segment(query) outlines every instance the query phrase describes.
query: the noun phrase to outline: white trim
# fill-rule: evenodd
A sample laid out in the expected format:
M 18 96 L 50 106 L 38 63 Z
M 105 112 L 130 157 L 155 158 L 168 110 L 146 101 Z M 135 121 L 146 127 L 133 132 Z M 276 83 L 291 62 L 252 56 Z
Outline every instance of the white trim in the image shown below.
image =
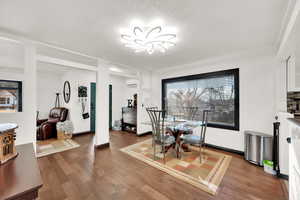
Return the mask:
M 161 69 L 155 69 L 151 71 L 155 72 L 159 72 L 160 74 L 164 73 L 168 73 L 169 71 L 176 70 L 197 66 L 201 67 L 202 66 L 211 65 L 225 61 L 230 60 L 246 59 L 244 58 L 252 59 L 258 57 L 272 56 L 276 54 L 274 47 L 266 46 L 262 46 L 262 47 L 250 50 L 235 52 L 237 53 L 228 54 L 221 56 L 213 57 L 205 59 L 201 59 L 193 62 L 177 65 L 165 67 Z
M 43 62 L 46 63 L 50 63 L 65 66 L 67 66 L 80 69 L 88 70 L 93 71 L 97 71 L 97 67 L 95 66 L 88 65 L 76 62 L 66 60 L 57 58 L 49 57 L 50 56 L 37 55 L 37 61 Z
M 118 63 L 98 57 L 85 54 L 80 52 L 65 48 L 57 46 L 47 43 L 30 39 L 14 34 L 9 33 L 2 30 L 0 30 L 0 40 L 4 40 L 6 41 L 13 42 L 25 45 L 26 43 L 30 43 L 36 45 L 38 45 L 54 49 L 70 53 L 71 54 L 80 56 L 95 60 L 96 60 L 98 64 L 99 62 L 107 66 L 109 65 L 114 66 L 118 66 L 124 68 L 131 69 L 129 70 L 134 70 L 135 72 L 141 70 L 136 67 L 134 67 Z
M 291 10 L 291 12 L 289 20 L 284 19 L 287 21 L 286 26 L 283 24 L 282 28 L 283 27 L 286 27 L 282 29 L 282 35 L 281 40 L 279 43 L 278 51 L 277 52 L 277 56 L 280 56 L 288 40 L 289 36 L 290 36 L 297 21 L 298 14 L 300 10 L 300 0 L 297 0 L 294 6 Z M 287 13 L 285 16 L 285 18 L 288 18 L 288 12 L 290 11 L 287 11 Z

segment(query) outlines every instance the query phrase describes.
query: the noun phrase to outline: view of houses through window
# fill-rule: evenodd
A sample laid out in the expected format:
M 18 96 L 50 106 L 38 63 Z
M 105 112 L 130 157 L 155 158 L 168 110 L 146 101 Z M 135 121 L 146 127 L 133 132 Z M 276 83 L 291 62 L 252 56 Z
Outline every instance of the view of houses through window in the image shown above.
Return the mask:
M 0 80 L 0 112 L 16 112 L 21 111 L 21 104 L 22 100 L 21 93 L 22 83 L 18 81 L 10 81 Z

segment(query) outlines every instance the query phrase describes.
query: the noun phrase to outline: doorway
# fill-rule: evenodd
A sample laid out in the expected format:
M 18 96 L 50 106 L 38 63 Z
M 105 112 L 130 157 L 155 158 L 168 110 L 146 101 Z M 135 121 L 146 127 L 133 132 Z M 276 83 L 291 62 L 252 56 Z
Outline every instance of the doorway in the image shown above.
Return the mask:
M 92 82 L 90 85 L 90 92 L 91 90 L 90 99 L 90 111 L 91 115 L 90 122 L 90 126 L 91 132 L 93 132 L 95 133 L 96 112 L 96 83 Z M 109 127 L 111 130 L 112 126 L 112 86 L 110 83 L 109 88 Z

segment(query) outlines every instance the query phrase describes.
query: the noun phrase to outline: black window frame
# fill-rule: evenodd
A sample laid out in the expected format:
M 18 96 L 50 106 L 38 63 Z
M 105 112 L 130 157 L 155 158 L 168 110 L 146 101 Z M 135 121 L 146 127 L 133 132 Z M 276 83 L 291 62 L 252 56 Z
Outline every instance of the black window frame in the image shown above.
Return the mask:
M 214 78 L 226 75 L 233 75 L 234 77 L 234 109 L 235 107 L 234 114 L 234 126 L 218 124 L 214 123 L 208 123 L 207 127 L 209 127 L 232 130 L 239 131 L 240 129 L 240 113 L 239 92 L 239 68 L 234 68 L 234 69 L 212 72 L 185 76 L 170 78 L 164 79 L 163 78 L 161 83 L 162 85 L 162 98 L 161 100 L 162 104 L 162 108 L 164 111 L 165 107 L 166 89 L 166 85 L 169 83 L 173 83 L 182 81 L 186 81 L 200 79 L 210 78 Z
M 21 112 L 22 112 L 22 106 L 23 108 L 22 103 L 22 81 L 8 80 L 6 80 L 0 79 L 0 82 L 12 82 L 17 83 L 18 87 L 19 88 L 9 87 L 0 87 L 0 89 L 15 90 L 17 89 L 18 91 L 18 110 L 16 111 Z

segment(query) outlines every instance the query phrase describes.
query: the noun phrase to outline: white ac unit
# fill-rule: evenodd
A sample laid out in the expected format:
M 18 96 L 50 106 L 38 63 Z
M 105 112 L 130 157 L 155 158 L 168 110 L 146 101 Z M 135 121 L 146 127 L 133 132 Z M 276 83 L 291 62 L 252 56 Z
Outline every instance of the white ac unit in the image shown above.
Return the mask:
M 138 85 L 139 81 L 135 79 L 130 79 L 126 80 L 126 82 L 127 86 L 132 87 L 136 87 Z

